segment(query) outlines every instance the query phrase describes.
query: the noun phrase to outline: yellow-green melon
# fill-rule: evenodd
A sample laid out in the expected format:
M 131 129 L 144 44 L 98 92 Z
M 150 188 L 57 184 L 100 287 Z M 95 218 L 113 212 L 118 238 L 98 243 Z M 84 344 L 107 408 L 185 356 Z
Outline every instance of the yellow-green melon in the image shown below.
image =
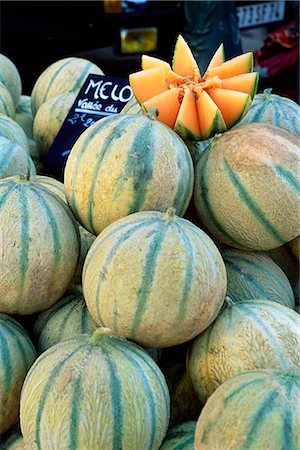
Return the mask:
M 22 89 L 22 84 L 20 74 L 18 69 L 13 61 L 7 56 L 1 53 L 0 54 L 0 82 L 3 83 L 10 93 L 13 99 L 16 108 L 19 101 L 21 95 Z

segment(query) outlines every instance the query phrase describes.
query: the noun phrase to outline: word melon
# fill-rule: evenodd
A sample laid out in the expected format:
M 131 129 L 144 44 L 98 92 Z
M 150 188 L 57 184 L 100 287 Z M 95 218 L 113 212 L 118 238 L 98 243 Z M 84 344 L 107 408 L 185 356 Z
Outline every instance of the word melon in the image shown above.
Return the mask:
M 22 147 L 14 142 L 4 137 L 0 136 L 0 179 L 1 179 L 16 175 L 21 175 L 26 176 L 27 172 L 32 176 L 36 175 L 36 172 L 34 164 L 26 150 Z
M 248 252 L 232 249 L 224 249 L 221 253 L 225 263 L 227 275 L 227 294 L 234 302 L 247 299 L 264 298 L 268 300 L 275 301 L 291 308 L 295 308 L 295 301 L 292 287 L 287 277 L 281 268 L 266 254 L 255 252 Z
M 214 138 L 212 142 L 202 155 L 196 167 L 195 172 L 194 204 L 201 221 L 210 233 L 219 241 L 235 248 L 251 250 L 266 250 L 278 247 L 298 236 L 300 232 L 300 226 L 298 210 L 300 195 L 300 183 L 299 174 L 300 154 L 299 139 L 282 129 L 268 124 L 258 124 L 254 123 L 241 126 L 227 132 L 218 138 Z
M 134 94 L 143 109 L 147 111 L 154 107 L 158 108 L 158 119 L 172 128 L 182 137 L 189 140 L 205 140 L 232 127 L 236 123 L 245 115 L 257 90 L 258 73 L 253 72 L 253 56 L 251 52 L 240 55 L 228 61 L 224 61 L 224 48 L 222 43 L 212 58 L 203 77 L 201 74 L 196 61 L 187 43 L 180 34 L 176 42 L 171 66 L 163 60 L 147 55 L 142 55 L 142 70 L 129 75 L 129 80 Z
M 4 55 L 0 53 L 0 82 L 4 84 L 4 85 L 10 93 L 13 99 L 15 107 L 16 107 L 19 101 L 21 94 L 22 90 L 22 86 L 20 74 L 16 66 L 11 59 Z
M 299 344 L 300 340 L 299 317 L 297 312 L 281 304 L 268 300 L 245 300 L 235 303 L 228 299 L 226 308 L 219 314 L 214 323 L 191 343 L 187 360 L 188 371 L 197 394 L 203 404 L 218 387 L 230 377 L 246 371 L 260 369 L 272 369 L 289 370 L 300 369 L 300 359 Z
M 42 72 L 34 84 L 31 94 L 31 105 L 33 114 L 34 116 L 42 104 L 48 100 L 63 93 L 72 92 L 78 93 L 83 85 L 86 78 L 90 73 L 95 74 L 103 75 L 103 71 L 98 66 L 87 59 L 75 57 L 67 57 L 59 60 L 53 63 Z
M 77 93 L 71 92 L 67 92 L 52 98 L 43 103 L 35 115 L 33 123 L 33 131 L 34 139 L 37 145 L 37 148 L 41 155 L 47 153 L 63 123 L 71 107 L 75 100 Z
M 132 214 L 111 224 L 98 236 L 88 252 L 84 265 L 82 282 L 84 295 L 89 311 L 96 322 L 104 324 L 118 334 L 133 340 L 146 347 L 168 347 L 188 341 L 200 333 L 211 324 L 219 312 L 223 303 L 226 290 L 226 269 L 220 253 L 212 240 L 200 229 L 188 221 L 175 215 L 174 208 L 169 208 L 166 213 L 154 212 L 142 212 Z
M 296 449 L 300 447 L 299 401 L 300 395 L 300 374 L 298 370 L 293 371 L 267 370 L 256 370 L 235 376 L 223 383 L 208 400 L 197 422 L 195 436 L 195 450 L 226 449 L 237 450 Z
M 196 421 L 188 421 L 190 422 L 185 422 L 174 427 L 168 430 L 167 434 L 160 449 L 161 450 L 194 450 L 194 437 L 196 426 Z
M 0 113 L 5 115 L 13 119 L 15 118 L 15 115 L 16 107 L 14 103 L 13 99 L 10 93 L 3 83 L 0 82 Z
M 80 450 L 80 449 L 123 450 L 143 449 L 158 450 L 167 431 L 169 416 L 169 398 L 168 389 L 163 375 L 156 363 L 142 348 L 121 337 L 116 337 L 108 328 L 98 328 L 92 336 L 82 335 L 55 345 L 39 356 L 26 377 L 22 391 L 20 406 L 20 416 L 21 430 L 25 441 L 35 443 L 36 449 L 50 448 Z
M 13 318 L 5 314 L 0 314 L 0 407 L 0 435 L 17 423 L 19 415 L 19 407 L 20 395 L 23 382 L 28 371 L 36 358 L 36 352 L 27 331 Z
M 188 206 L 193 192 L 194 174 L 192 159 L 184 142 L 173 130 L 155 119 L 152 115 L 140 115 L 118 114 L 101 119 L 83 132 L 74 145 L 66 163 L 64 178 L 65 191 L 68 202 L 75 216 L 84 228 L 97 235 L 106 227 L 118 219 L 139 211 L 164 211 L 170 207 L 174 207 L 178 215 L 183 215 Z
M 276 94 L 272 94 L 272 88 L 264 89 L 263 93 L 256 94 L 253 99 L 251 106 L 248 112 L 245 116 L 236 126 L 239 126 L 248 123 L 258 122 L 261 123 L 268 123 L 282 128 L 294 135 L 300 137 L 300 106 L 296 102 L 289 98 Z
M 87 308 L 84 298 L 82 294 L 82 290 L 80 286 L 76 286 L 72 292 L 68 292 L 64 297 L 47 310 L 42 312 L 37 318 L 33 330 L 33 334 L 37 343 L 37 350 L 41 353 L 56 344 L 63 341 L 77 336 L 81 334 L 92 334 L 98 326 L 91 316 Z
M 0 312 L 11 314 L 31 314 L 48 308 L 61 298 L 75 272 L 79 255 L 79 234 L 78 227 L 69 208 L 54 194 L 24 176 L 6 178 L 0 181 L 0 244 L 1 248 L 0 271 Z

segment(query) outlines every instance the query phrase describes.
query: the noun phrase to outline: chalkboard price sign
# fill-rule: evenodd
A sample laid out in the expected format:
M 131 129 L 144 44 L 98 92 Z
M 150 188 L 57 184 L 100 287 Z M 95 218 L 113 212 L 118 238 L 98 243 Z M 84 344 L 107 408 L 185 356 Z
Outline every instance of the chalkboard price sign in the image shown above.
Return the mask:
M 53 143 L 45 157 L 43 162 L 50 172 L 58 172 L 63 170 L 67 159 L 75 142 L 82 133 L 90 126 L 100 119 L 110 115 L 119 113 L 125 105 L 133 96 L 132 91 L 127 79 L 102 75 L 90 74 L 85 81 L 57 135 Z

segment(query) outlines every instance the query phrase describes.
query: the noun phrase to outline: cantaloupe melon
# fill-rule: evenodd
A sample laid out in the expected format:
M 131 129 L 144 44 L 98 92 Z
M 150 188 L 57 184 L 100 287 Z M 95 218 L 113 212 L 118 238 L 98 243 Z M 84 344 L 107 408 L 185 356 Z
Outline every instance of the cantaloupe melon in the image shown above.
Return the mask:
M 238 122 L 246 113 L 257 90 L 258 74 L 253 72 L 253 56 L 250 51 L 224 62 L 224 48 L 222 44 L 217 49 L 205 73 L 202 77 L 193 55 L 187 43 L 180 34 L 176 42 L 172 62 L 172 67 L 167 63 L 157 58 L 146 55 L 142 55 L 142 70 L 129 75 L 129 79 L 134 95 L 143 108 L 148 110 L 155 105 L 158 109 L 158 119 L 175 129 L 178 134 L 185 139 L 204 140 L 219 132 L 223 132 Z M 203 92 L 208 94 L 210 101 L 207 100 Z
M 13 99 L 10 93 L 3 83 L 0 82 L 0 113 L 5 115 L 13 119 L 15 118 L 15 115 L 16 107 L 14 103 Z
M 10 93 L 13 99 L 15 107 L 16 107 L 20 99 L 21 94 L 22 90 L 22 84 L 20 74 L 18 69 L 14 62 L 7 56 L 0 53 L 0 82 L 3 83 Z

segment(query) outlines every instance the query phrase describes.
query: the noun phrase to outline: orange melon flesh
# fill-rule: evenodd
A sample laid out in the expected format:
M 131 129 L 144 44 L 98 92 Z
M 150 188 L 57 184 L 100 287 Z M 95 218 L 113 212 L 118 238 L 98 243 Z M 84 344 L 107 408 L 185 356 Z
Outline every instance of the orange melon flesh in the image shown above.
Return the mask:
M 183 98 L 178 114 L 175 124 L 174 129 L 181 137 L 191 140 L 200 140 L 201 137 L 196 105 L 196 99 L 194 93 L 190 90 L 186 88 Z
M 248 94 L 253 98 L 257 90 L 258 78 L 258 73 L 254 72 L 243 74 L 229 78 L 223 79 L 221 87 L 224 89 L 229 89 L 241 92 Z
M 144 102 L 143 106 L 147 112 L 151 110 L 149 109 L 156 107 L 158 110 L 158 119 L 162 122 L 169 126 L 170 128 L 174 128 L 175 123 L 177 118 L 180 107 L 180 99 L 182 90 L 178 88 L 176 89 L 170 89 Z
M 201 139 L 204 140 L 217 133 L 225 132 L 227 128 L 221 112 L 217 106 L 207 92 L 203 90 L 198 92 L 198 97 L 196 103 L 201 136 Z
M 211 69 L 217 66 L 219 66 L 225 62 L 224 44 L 222 42 L 218 48 L 212 58 L 207 68 L 206 72 Z M 205 74 L 204 77 L 205 79 Z
M 180 34 L 176 42 L 175 47 L 172 64 L 172 70 L 182 76 L 201 81 L 200 80 L 201 77 L 199 68 L 197 63 L 188 45 Z
M 205 79 L 212 77 L 216 75 L 221 79 L 228 78 L 242 74 L 252 72 L 253 70 L 253 56 L 252 52 L 248 52 L 233 58 L 216 67 L 214 67 L 207 71 L 205 75 Z
M 143 103 L 153 97 L 163 92 L 168 90 L 168 86 L 166 80 L 166 71 L 165 67 L 158 67 L 154 68 L 151 68 L 147 70 L 138 71 L 129 75 L 130 84 L 136 98 L 139 103 Z
M 167 69 L 171 70 L 171 68 L 169 64 L 165 61 L 158 58 L 147 55 L 142 55 L 141 64 L 142 69 L 145 70 L 152 69 L 150 68 L 164 67 Z
M 226 124 L 227 128 L 231 128 L 248 110 L 250 106 L 251 102 L 251 96 L 245 93 L 227 89 L 215 88 L 214 90 L 213 88 L 207 90 L 208 95 L 210 96 L 217 106 L 222 112 L 223 117 Z

